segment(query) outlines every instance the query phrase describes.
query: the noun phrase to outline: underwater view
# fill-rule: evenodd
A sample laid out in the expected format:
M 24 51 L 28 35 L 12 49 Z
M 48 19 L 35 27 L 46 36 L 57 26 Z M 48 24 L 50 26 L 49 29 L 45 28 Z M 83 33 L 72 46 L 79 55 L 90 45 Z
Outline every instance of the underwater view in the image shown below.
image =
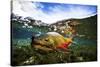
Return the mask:
M 11 14 L 11 65 L 14 66 L 33 65 L 51 64 L 66 63 L 71 63 L 86 62 L 97 61 L 97 10 L 96 12 L 97 6 L 93 5 L 83 5 L 71 4 L 53 3 L 26 1 L 15 0 L 11 3 L 14 4 L 11 6 L 13 6 Z M 18 5 L 20 6 L 17 6 Z M 28 8 L 29 7 L 31 8 Z

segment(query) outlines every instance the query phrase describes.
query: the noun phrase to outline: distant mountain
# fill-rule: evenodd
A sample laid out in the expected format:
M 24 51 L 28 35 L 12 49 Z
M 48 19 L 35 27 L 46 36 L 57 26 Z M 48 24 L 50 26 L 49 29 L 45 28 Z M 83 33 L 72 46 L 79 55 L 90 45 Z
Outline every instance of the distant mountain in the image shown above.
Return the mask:
M 79 34 L 79 35 L 85 35 L 87 38 L 93 38 L 93 39 L 96 39 L 97 38 L 97 15 L 94 16 L 91 16 L 92 17 L 84 18 L 84 19 L 65 19 L 65 20 L 58 21 L 56 23 L 54 23 L 49 26 L 53 27 L 55 29 L 55 31 L 60 31 L 61 33 L 62 29 L 66 29 L 68 26 L 73 27 L 76 30 L 77 34 Z M 60 30 L 61 30 L 61 31 Z
M 97 39 L 97 15 L 94 16 L 93 16 L 83 19 L 79 19 L 79 21 L 81 24 L 75 27 L 75 28 L 79 34 L 83 34 L 87 36 L 89 38 Z
M 11 19 L 12 23 L 16 22 L 14 23 L 21 25 L 23 29 L 24 28 L 33 28 L 33 26 L 49 26 L 49 25 L 45 23 L 40 20 L 33 19 L 32 17 L 24 17 L 16 15 L 12 13 L 11 15 Z
M 89 21 L 92 20 L 92 21 L 95 21 L 97 17 L 97 15 L 86 18 L 83 18 L 83 19 L 75 19 L 75 18 L 71 18 L 71 19 L 64 19 L 64 20 L 61 20 L 54 23 L 50 25 L 56 25 L 56 26 L 59 26 L 59 25 L 65 25 L 68 24 L 73 26 L 79 25 L 80 24 L 80 21 L 83 21 L 84 22 L 84 21 L 86 22 L 88 19 Z M 92 19 L 93 19 L 93 20 Z M 94 20 L 95 19 L 95 20 Z

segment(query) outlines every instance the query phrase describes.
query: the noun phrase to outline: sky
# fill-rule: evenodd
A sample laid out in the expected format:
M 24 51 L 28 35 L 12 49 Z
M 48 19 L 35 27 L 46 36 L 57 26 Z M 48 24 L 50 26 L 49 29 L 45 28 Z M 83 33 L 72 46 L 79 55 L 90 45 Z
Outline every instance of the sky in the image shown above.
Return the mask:
M 86 5 L 72 4 L 57 3 L 40 2 L 29 1 L 17 0 L 13 0 L 13 8 L 12 12 L 15 14 L 16 14 L 20 16 L 27 17 L 31 17 L 37 20 L 40 20 L 45 23 L 50 24 L 51 24 L 64 19 L 75 18 L 77 19 L 86 18 L 97 14 L 97 6 L 93 5 Z

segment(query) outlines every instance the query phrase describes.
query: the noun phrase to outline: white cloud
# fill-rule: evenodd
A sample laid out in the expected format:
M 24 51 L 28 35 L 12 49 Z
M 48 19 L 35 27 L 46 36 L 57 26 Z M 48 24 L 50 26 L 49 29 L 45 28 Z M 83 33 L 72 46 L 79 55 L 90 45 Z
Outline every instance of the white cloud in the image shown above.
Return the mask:
M 81 7 L 74 7 L 76 8 L 70 7 L 70 9 L 68 10 L 66 10 L 66 7 L 59 6 L 49 7 L 47 8 L 51 10 L 50 12 L 46 13 L 42 10 L 40 9 L 45 7 L 41 4 L 42 3 L 36 2 L 32 3 L 31 1 L 16 0 L 13 1 L 13 13 L 20 15 L 24 17 L 25 17 L 29 16 L 35 18 L 33 19 L 41 20 L 46 23 L 50 24 L 55 22 L 59 20 L 71 18 L 84 18 L 90 16 L 86 14 L 91 14 L 91 11 L 87 11 L 86 9 L 88 8 L 84 9 L 86 8 L 82 9 Z

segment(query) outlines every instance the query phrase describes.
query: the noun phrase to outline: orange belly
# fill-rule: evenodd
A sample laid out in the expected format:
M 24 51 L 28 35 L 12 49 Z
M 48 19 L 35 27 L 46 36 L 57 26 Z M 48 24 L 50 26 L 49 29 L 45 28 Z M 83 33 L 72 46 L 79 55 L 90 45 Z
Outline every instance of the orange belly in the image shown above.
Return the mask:
M 56 47 L 58 48 L 67 49 L 71 42 L 67 43 L 65 43 L 58 46 Z

